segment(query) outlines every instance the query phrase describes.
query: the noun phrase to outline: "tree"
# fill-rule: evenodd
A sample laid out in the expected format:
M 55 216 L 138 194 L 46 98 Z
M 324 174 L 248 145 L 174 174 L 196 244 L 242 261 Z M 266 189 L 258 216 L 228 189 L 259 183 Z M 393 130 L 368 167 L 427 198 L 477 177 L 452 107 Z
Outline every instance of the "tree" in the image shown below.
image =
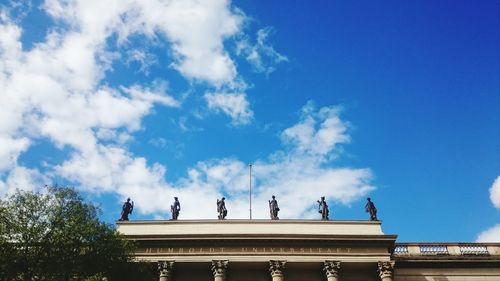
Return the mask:
M 0 280 L 77 280 L 94 279 L 98 276 L 106 277 L 110 280 L 141 280 L 132 276 L 141 271 L 151 271 L 150 266 L 132 262 L 133 243 L 125 239 L 110 225 L 99 221 L 98 216 L 99 209 L 93 204 L 83 200 L 73 188 L 47 187 L 44 193 L 39 193 L 24 191 L 18 191 L 5 200 L 0 200 Z

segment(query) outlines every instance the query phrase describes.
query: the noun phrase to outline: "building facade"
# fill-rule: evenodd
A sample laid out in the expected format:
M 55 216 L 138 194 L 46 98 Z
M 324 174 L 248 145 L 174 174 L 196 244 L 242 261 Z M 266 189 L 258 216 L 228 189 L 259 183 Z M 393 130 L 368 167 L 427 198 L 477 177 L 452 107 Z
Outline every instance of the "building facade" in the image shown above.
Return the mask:
M 323 281 L 373 281 L 419 281 L 423 280 L 444 281 L 470 281 L 475 280 L 500 281 L 500 243 L 479 244 L 475 243 L 396 243 L 397 235 L 383 234 L 380 221 L 324 221 L 302 220 L 181 220 L 177 221 L 132 221 L 118 222 L 118 230 L 128 238 L 137 242 L 139 246 L 135 254 L 136 260 L 158 264 L 158 280 L 163 281 L 225 281 Z

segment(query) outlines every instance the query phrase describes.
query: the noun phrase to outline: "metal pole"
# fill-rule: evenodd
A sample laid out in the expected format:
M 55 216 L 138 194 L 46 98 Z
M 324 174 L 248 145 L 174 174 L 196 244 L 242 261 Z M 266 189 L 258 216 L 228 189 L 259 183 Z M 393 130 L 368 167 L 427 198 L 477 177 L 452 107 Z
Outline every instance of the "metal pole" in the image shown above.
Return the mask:
M 252 219 L 252 164 L 249 164 L 249 196 L 250 210 L 249 208 L 250 219 Z

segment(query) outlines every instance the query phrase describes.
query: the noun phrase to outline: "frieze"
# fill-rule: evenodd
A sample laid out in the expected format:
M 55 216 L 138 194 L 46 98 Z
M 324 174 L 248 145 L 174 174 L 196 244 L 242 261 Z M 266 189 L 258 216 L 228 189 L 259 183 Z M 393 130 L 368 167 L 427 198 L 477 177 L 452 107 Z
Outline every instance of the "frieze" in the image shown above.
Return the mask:
M 350 247 L 148 247 L 144 248 L 139 248 L 136 254 L 155 254 L 178 255 L 206 255 L 215 254 L 219 255 L 223 254 L 268 255 L 278 255 L 282 254 L 291 255 L 303 255 L 307 254 L 311 255 L 338 254 L 346 254 L 387 253 L 387 249 L 383 248 L 363 247 L 356 248 Z

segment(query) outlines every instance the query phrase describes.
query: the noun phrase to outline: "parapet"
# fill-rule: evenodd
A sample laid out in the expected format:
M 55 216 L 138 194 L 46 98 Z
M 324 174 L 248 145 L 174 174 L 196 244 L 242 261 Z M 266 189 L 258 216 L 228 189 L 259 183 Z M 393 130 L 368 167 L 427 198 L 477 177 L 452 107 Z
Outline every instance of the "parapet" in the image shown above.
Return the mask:
M 118 226 L 118 231 L 129 237 L 138 236 L 161 236 L 165 238 L 169 237 L 190 236 L 212 237 L 213 236 L 249 236 L 272 237 L 280 236 L 281 237 L 308 236 L 313 237 L 322 236 L 326 237 L 343 236 L 383 236 L 383 234 L 380 221 L 336 221 L 302 220 L 190 220 L 158 221 L 133 221 L 117 222 Z

